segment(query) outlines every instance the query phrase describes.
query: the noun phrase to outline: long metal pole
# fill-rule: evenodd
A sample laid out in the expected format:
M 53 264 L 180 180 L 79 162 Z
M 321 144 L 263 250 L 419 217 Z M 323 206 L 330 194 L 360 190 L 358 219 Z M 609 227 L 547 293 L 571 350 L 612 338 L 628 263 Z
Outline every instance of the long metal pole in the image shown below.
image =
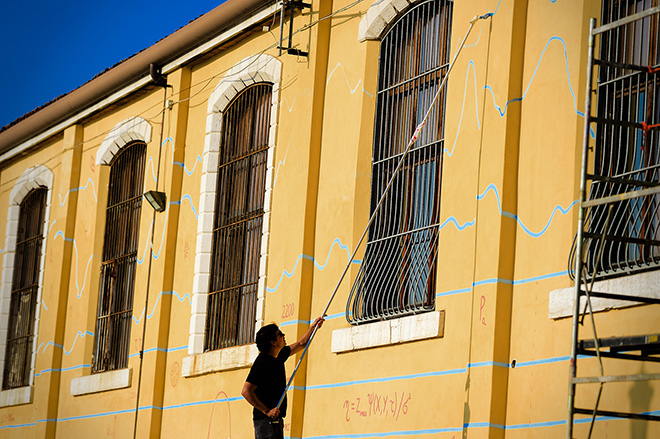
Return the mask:
M 344 269 L 324 310 L 322 316 L 325 316 L 351 264 L 355 257 L 360 246 L 363 241 L 383 202 L 385 197 L 389 190 L 397 173 L 400 169 L 411 148 L 417 140 L 429 116 L 432 109 L 438 100 L 442 90 L 446 83 L 448 77 L 476 21 L 492 17 L 492 12 L 481 16 L 476 16 L 470 21 L 470 25 L 440 85 L 438 90 L 425 115 L 423 120 L 417 127 L 414 133 L 408 143 L 379 200 L 345 268 Z M 315 327 L 285 388 L 276 407 L 279 409 L 289 388 L 310 345 L 319 327 Z
M 580 182 L 580 207 L 578 211 L 578 221 L 576 241 L 574 305 L 571 353 L 569 371 L 569 388 L 567 422 L 567 439 L 572 439 L 573 435 L 575 396 L 576 385 L 574 379 L 577 373 L 577 352 L 581 280 L 583 265 L 583 248 L 582 244 L 585 208 L 583 204 L 586 200 L 586 179 L 588 160 L 588 152 L 590 129 L 590 123 L 594 50 L 594 36 L 593 31 L 596 26 L 596 19 L 592 18 L 590 22 L 588 44 L 588 60 L 584 117 L 585 117 L 583 136 L 583 149 Z

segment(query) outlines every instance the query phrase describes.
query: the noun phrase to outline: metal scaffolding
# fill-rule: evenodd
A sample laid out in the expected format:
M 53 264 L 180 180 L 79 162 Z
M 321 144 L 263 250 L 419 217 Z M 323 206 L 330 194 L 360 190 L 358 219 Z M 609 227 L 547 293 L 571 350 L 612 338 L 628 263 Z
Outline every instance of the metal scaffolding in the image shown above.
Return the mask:
M 660 8 L 655 1 L 603 1 L 602 25 L 597 28 L 595 18 L 590 23 L 586 98 L 578 228 L 569 263 L 574 269 L 575 286 L 567 428 L 567 438 L 574 438 L 574 425 L 590 419 L 575 420 L 575 415 L 591 416 L 588 437 L 592 435 L 595 420 L 600 416 L 655 421 L 660 421 L 660 416 L 646 413 L 632 413 L 599 407 L 604 384 L 614 382 L 660 380 L 660 374 L 606 375 L 603 365 L 603 357 L 625 361 L 660 362 L 660 339 L 658 334 L 624 335 L 607 338 L 598 338 L 591 298 L 626 300 L 631 305 L 660 304 L 660 299 L 640 296 L 637 291 L 628 291 L 623 294 L 597 290 L 597 281 L 660 269 Z M 576 408 L 576 392 L 580 384 L 600 384 L 593 408 Z M 578 360 L 584 357 L 597 357 L 600 374 L 596 376 L 577 376 Z M 579 340 L 579 329 L 588 313 L 593 334 L 589 340 Z M 594 116 L 591 99 L 595 93 L 597 102 Z M 596 84 L 592 78 L 597 68 Z M 594 55 L 596 45 L 599 55 Z

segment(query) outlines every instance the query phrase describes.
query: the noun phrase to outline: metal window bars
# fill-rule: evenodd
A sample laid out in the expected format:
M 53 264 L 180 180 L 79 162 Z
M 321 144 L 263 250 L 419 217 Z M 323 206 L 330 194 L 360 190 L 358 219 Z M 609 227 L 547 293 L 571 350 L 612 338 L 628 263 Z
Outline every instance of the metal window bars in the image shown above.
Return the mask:
M 123 148 L 115 157 L 111 165 L 102 263 L 92 364 L 92 373 L 115 370 L 127 367 L 130 343 L 130 338 L 137 260 L 138 240 L 145 167 L 146 143 L 136 142 Z
M 8 389 L 20 387 L 29 385 L 35 318 L 40 271 L 40 263 L 43 241 L 43 227 L 46 203 L 47 188 L 39 188 L 33 190 L 25 197 L 20 206 L 17 241 L 10 299 L 10 311 L 2 389 Z
M 260 83 L 244 89 L 228 107 L 223 116 L 223 131 L 218 172 L 215 221 L 213 236 L 212 257 L 205 337 L 205 351 L 251 343 L 254 338 L 261 244 L 271 107 L 272 84 Z
M 567 428 L 567 438 L 573 439 L 576 424 L 575 415 L 591 415 L 588 437 L 592 435 L 596 418 L 600 416 L 659 421 L 660 416 L 649 414 L 600 409 L 604 383 L 660 379 L 660 374 L 606 375 L 602 358 L 651 362 L 660 362 L 660 343 L 657 335 L 624 335 L 608 338 L 598 338 L 591 298 L 627 300 L 632 304 L 660 304 L 660 299 L 640 297 L 633 291 L 622 294 L 594 290 L 595 281 L 660 269 L 660 28 L 660 7 L 657 0 L 616 0 L 603 2 L 602 26 L 597 28 L 593 18 L 590 26 L 585 113 L 578 230 L 569 259 L 574 268 L 575 286 Z M 577 384 L 599 383 L 594 409 L 576 407 Z M 600 376 L 577 377 L 577 362 L 581 356 L 598 357 Z M 579 328 L 588 312 L 593 336 L 591 340 L 579 340 Z M 596 115 L 591 113 L 591 97 L 595 91 L 597 96 Z M 598 66 L 596 89 L 591 90 L 594 67 Z M 599 46 L 600 56 L 594 56 L 596 42 Z M 588 399 L 585 393 L 579 401 L 583 405 Z
M 346 317 L 351 324 L 364 323 L 432 310 L 435 305 L 435 286 L 439 225 L 439 203 L 444 142 L 443 133 L 445 99 L 446 93 L 443 89 L 437 105 L 432 109 L 416 146 L 407 155 L 370 227 L 364 257 L 349 296 Z M 409 141 L 431 104 L 448 69 L 453 1 L 431 0 L 411 7 L 392 27 L 381 40 L 379 82 L 377 98 L 372 168 L 371 213 L 375 209 Z

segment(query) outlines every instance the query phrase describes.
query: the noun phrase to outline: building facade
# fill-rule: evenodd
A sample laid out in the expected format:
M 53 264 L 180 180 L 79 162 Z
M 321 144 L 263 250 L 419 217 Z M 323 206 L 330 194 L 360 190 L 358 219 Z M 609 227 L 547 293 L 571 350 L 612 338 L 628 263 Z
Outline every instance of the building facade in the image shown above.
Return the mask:
M 657 195 L 660 127 L 660 14 L 657 0 L 561 1 L 315 0 L 310 5 L 244 0 L 230 0 L 161 41 L 0 131 L 0 371 L 0 436 L 8 438 L 135 437 L 252 438 L 251 407 L 239 394 L 257 352 L 253 336 L 261 326 L 275 321 L 293 342 L 327 306 L 327 315 L 289 389 L 285 436 L 295 438 L 431 437 L 436 438 L 566 438 L 571 405 L 627 412 L 651 418 L 660 411 L 660 388 L 655 381 L 609 382 L 599 397 L 599 383 L 570 387 L 575 301 L 574 264 L 584 137 L 589 170 L 616 196 L 635 179 L 649 194 L 643 201 L 620 204 L 601 227 L 602 209 L 588 214 L 585 272 L 596 291 L 647 297 L 647 305 L 601 297 L 591 303 L 600 338 L 647 334 L 657 350 L 660 246 Z M 592 437 L 651 438 L 660 434 L 660 423 L 597 415 Z M 578 375 L 660 374 L 654 361 L 602 360 L 580 355 Z M 620 73 L 589 79 L 590 18 L 614 24 L 642 13 L 615 38 L 594 40 L 601 64 Z M 588 437 L 591 417 L 575 415 L 573 437 Z M 585 95 L 594 87 L 593 124 L 585 124 Z M 581 334 L 592 338 L 588 316 Z M 291 375 L 299 356 L 286 362 Z

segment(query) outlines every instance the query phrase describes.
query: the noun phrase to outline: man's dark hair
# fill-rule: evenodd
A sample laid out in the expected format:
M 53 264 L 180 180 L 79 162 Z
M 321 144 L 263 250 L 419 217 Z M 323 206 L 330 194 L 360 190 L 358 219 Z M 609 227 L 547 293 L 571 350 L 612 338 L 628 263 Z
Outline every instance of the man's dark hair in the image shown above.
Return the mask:
M 270 344 L 271 342 L 276 340 L 279 330 L 278 326 L 273 323 L 263 327 L 257 332 L 256 339 L 256 344 L 259 352 L 267 353 L 270 349 L 271 345 Z

